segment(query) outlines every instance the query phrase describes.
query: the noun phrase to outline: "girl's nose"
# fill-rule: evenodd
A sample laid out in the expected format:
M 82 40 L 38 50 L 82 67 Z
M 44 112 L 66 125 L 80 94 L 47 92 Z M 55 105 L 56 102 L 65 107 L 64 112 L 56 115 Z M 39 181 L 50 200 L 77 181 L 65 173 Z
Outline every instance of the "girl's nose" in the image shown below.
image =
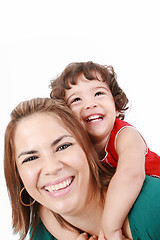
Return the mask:
M 98 104 L 97 103 L 93 101 L 90 101 L 85 104 L 85 108 L 86 110 L 95 108 L 95 106 L 96 108 Z

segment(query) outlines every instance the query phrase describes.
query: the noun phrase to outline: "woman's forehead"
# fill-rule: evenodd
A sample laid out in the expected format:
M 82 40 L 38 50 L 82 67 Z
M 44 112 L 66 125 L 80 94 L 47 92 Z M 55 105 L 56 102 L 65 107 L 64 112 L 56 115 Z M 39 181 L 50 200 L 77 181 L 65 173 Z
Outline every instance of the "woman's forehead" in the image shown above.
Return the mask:
M 17 126 L 16 128 L 15 135 L 15 139 L 27 138 L 32 137 L 32 139 L 36 137 L 38 141 L 38 137 L 43 136 L 46 138 L 51 136 L 56 137 L 61 134 L 64 133 L 64 134 L 68 134 L 69 132 L 65 126 L 64 125 L 61 119 L 54 115 L 53 115 L 46 113 L 36 113 L 21 120 Z

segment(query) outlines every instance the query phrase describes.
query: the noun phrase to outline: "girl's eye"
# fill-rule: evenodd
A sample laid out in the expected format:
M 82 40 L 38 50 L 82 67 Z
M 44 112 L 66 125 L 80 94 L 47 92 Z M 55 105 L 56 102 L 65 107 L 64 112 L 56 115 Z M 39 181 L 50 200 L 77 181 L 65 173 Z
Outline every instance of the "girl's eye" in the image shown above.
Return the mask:
M 104 93 L 102 92 L 96 92 L 95 95 L 96 96 L 104 95 Z
M 81 100 L 79 97 L 76 98 L 71 101 L 71 104 L 77 102 Z
M 60 151 L 67 149 L 68 147 L 72 145 L 72 143 L 66 143 L 64 144 L 63 144 L 56 149 L 57 152 Z
M 38 158 L 37 156 L 31 156 L 31 157 L 24 159 L 22 163 L 29 162 L 30 162 Z

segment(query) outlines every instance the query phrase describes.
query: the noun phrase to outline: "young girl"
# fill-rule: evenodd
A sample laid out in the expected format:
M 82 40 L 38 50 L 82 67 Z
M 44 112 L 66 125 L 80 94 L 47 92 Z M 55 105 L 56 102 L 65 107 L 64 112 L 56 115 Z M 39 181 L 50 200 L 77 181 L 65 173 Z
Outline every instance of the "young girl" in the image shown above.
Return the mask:
M 123 223 L 128 213 L 136 199 L 141 189 L 145 178 L 145 174 L 149 175 L 160 176 L 160 157 L 156 154 L 150 151 L 145 141 L 138 131 L 131 125 L 124 121 L 124 114 L 127 109 L 128 100 L 125 94 L 116 81 L 116 75 L 112 67 L 103 66 L 92 62 L 80 63 L 73 63 L 67 66 L 60 76 L 57 77 L 51 84 L 52 89 L 51 94 L 51 98 L 57 98 L 64 99 L 69 107 L 82 123 L 88 133 L 93 144 L 102 162 L 113 168 L 117 169 L 109 185 L 105 203 L 104 211 L 102 221 L 102 226 L 106 239 L 122 239 L 121 230 Z M 44 209 L 43 215 L 47 214 Z

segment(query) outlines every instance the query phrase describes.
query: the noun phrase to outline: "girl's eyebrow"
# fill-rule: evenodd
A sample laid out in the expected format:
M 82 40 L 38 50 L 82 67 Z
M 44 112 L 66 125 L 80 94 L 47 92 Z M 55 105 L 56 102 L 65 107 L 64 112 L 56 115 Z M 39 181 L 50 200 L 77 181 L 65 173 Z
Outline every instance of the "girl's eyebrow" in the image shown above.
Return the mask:
M 37 153 L 39 152 L 36 150 L 29 150 L 31 151 L 26 151 L 22 152 L 18 155 L 18 159 L 19 158 L 24 155 L 38 154 Z M 51 145 L 51 147 L 56 145 L 57 144 L 64 138 L 70 137 L 73 138 L 71 135 L 66 135 L 68 134 L 64 135 L 63 135 L 58 138 L 54 141 L 53 142 Z
M 75 92 L 72 94 L 66 99 L 66 100 L 68 104 L 69 99 L 73 97 L 75 95 L 79 94 L 79 92 Z
M 97 86 L 90 89 L 94 90 L 99 89 L 104 89 L 108 91 L 109 89 L 109 88 L 107 85 L 106 87 L 102 86 Z M 84 91 L 78 91 L 73 93 L 66 99 L 68 103 L 68 101 L 69 99 L 75 95 L 79 94 Z
M 107 90 L 108 90 L 108 87 L 106 86 L 107 87 L 99 86 L 94 89 L 102 89 L 100 88 Z

